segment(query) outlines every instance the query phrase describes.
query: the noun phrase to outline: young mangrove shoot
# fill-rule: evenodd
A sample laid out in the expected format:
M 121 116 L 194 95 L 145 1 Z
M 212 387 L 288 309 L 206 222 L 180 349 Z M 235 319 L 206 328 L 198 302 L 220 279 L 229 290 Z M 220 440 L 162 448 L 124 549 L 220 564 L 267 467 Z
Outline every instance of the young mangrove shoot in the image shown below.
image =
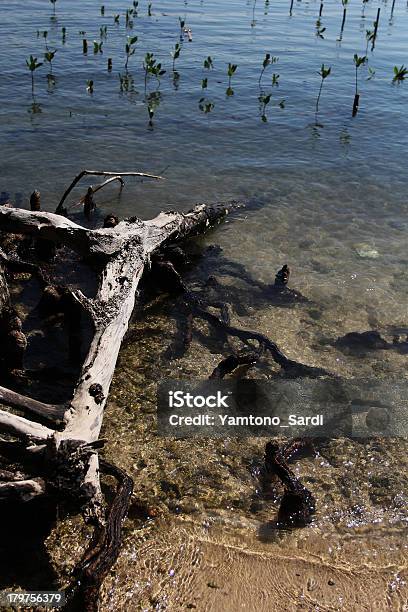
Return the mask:
M 393 70 L 394 74 L 393 80 L 394 84 L 396 82 L 400 83 L 401 82 L 405 79 L 408 74 L 408 70 L 404 65 L 400 66 L 402 67 L 394 66 Z
M 264 73 L 268 66 L 274 64 L 278 62 L 279 58 L 275 56 L 271 56 L 268 52 L 263 61 L 262 68 L 258 81 L 259 86 L 261 89 L 261 83 Z
M 364 64 L 366 60 L 366 56 L 359 56 L 355 53 L 353 58 L 355 66 L 355 94 L 354 98 L 352 115 L 355 116 L 357 113 L 359 104 L 358 81 L 358 70 L 360 66 Z
M 321 78 L 320 86 L 317 99 L 316 102 L 316 116 L 319 110 L 319 103 L 322 91 L 323 84 L 325 79 L 330 75 L 331 71 L 331 67 L 325 67 L 324 63 L 323 62 L 320 69 L 317 73 Z
M 214 103 L 209 100 L 205 98 L 201 98 L 199 101 L 199 109 L 206 114 L 209 114 L 214 108 Z
M 234 64 L 229 63 L 228 66 L 227 72 L 228 78 L 228 87 L 226 91 L 226 95 L 228 96 L 232 96 L 234 95 L 234 91 L 231 86 L 231 84 L 232 78 L 236 71 L 238 66 Z
M 37 58 L 30 55 L 29 59 L 27 61 L 26 59 L 26 64 L 31 74 L 32 90 L 32 95 L 34 99 L 35 88 L 34 81 L 34 72 L 43 65 L 43 63 L 37 61 Z
M 322 23 L 320 19 L 320 17 L 316 22 L 316 37 L 321 38 L 319 39 L 324 39 L 324 37 L 323 35 L 326 30 L 326 28 L 324 27 L 322 27 Z
M 180 17 L 179 18 L 180 36 L 180 40 L 183 40 L 184 29 L 185 25 L 185 20 Z
M 94 54 L 101 53 L 103 53 L 103 48 L 102 50 L 103 45 L 103 41 L 99 42 L 95 40 L 93 42 L 93 50 Z
M 53 14 L 52 18 L 55 19 L 56 17 L 56 1 L 58 0 L 50 0 L 50 1 L 53 6 Z
M 267 95 L 261 94 L 259 97 L 259 101 L 261 105 L 261 117 L 262 121 L 266 123 L 267 122 L 266 109 L 267 106 L 270 102 L 272 93 Z
M 366 38 L 366 58 L 368 55 L 368 49 L 369 43 L 373 41 L 374 35 L 374 31 L 369 29 L 367 29 L 365 34 Z
M 208 70 L 209 70 L 214 68 L 213 63 L 213 61 L 211 57 L 212 56 L 208 56 L 204 61 L 204 68 Z
M 175 63 L 178 58 L 180 57 L 181 47 L 180 43 L 176 43 L 175 46 L 175 47 L 171 54 L 173 59 L 172 68 L 174 75 L 176 72 L 175 67 Z
M 153 53 L 146 53 L 143 64 L 143 68 L 145 73 L 145 93 L 147 88 L 147 83 L 148 77 L 154 77 L 158 80 L 158 85 L 160 88 L 160 79 L 166 72 L 166 70 L 162 69 L 162 64 L 157 62 L 154 57 Z
M 343 15 L 341 27 L 340 36 L 340 40 L 341 40 L 345 24 L 346 19 L 347 9 L 348 0 L 342 0 L 343 10 Z
M 52 62 L 55 56 L 56 52 L 56 50 L 52 51 L 48 50 L 44 55 L 44 60 L 49 63 L 50 67 L 50 72 L 47 76 L 47 78 L 49 85 L 51 85 L 55 84 L 55 80 L 53 74 L 53 69 Z
M 128 66 L 129 60 L 132 55 L 134 55 L 136 50 L 134 46 L 137 42 L 139 37 L 135 36 L 133 37 L 128 37 L 127 40 L 125 47 L 126 60 L 125 63 L 125 70 L 127 73 L 128 69 Z

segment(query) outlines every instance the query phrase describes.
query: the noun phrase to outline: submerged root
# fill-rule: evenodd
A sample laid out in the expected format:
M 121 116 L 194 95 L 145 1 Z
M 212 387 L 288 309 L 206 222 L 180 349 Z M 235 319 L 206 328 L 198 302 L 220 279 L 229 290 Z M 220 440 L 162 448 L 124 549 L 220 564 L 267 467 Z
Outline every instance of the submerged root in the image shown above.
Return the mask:
M 284 486 L 284 492 L 278 513 L 277 527 L 294 526 L 301 527 L 309 523 L 312 515 L 315 511 L 315 499 L 310 491 L 304 486 L 290 469 L 287 463 L 289 457 L 290 457 L 304 446 L 305 442 L 301 441 L 296 441 L 297 445 L 290 445 L 281 449 L 277 444 L 270 442 L 266 443 L 264 460 L 265 464 L 265 477 L 270 480 L 271 476 L 277 476 Z
M 81 560 L 73 572 L 74 579 L 67 591 L 67 602 L 65 610 L 72 612 L 97 612 L 99 591 L 105 577 L 118 558 L 122 541 L 122 523 L 127 514 L 133 489 L 133 480 L 122 470 L 116 466 L 100 458 L 100 467 L 102 472 L 115 477 L 118 482 L 115 496 L 107 515 L 106 524 L 97 526 L 91 541 Z

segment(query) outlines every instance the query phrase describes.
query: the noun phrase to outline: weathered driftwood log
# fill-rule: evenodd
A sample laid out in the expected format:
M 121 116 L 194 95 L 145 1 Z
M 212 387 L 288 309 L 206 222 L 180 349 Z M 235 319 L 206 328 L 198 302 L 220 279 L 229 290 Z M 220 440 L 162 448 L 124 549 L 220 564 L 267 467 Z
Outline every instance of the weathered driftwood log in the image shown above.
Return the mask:
M 97 441 L 102 423 L 103 413 L 119 350 L 134 306 L 137 289 L 145 266 L 149 264 L 150 256 L 161 246 L 204 231 L 216 223 L 231 210 L 241 205 L 237 202 L 212 206 L 199 205 L 188 213 L 168 212 L 159 214 L 155 219 L 145 222 L 135 217 L 118 223 L 115 227 L 92 230 L 86 229 L 59 215 L 0 207 L 0 230 L 31 235 L 68 246 L 82 255 L 103 265 L 97 294 L 92 300 L 79 291 L 74 292 L 73 296 L 91 316 L 94 326 L 94 335 L 72 398 L 67 407 L 48 406 L 3 390 L 2 402 L 42 416 L 54 423 L 54 427 L 48 427 L 6 412 L 0 412 L 0 429 L 27 441 L 29 445 L 40 445 L 49 460 L 50 465 L 62 465 L 61 457 L 72 456 L 72 493 L 76 496 L 81 495 L 86 502 L 89 517 L 103 523 L 102 502 L 99 479 L 98 456 L 92 445 Z M 61 432 L 55 428 L 62 421 L 65 427 Z

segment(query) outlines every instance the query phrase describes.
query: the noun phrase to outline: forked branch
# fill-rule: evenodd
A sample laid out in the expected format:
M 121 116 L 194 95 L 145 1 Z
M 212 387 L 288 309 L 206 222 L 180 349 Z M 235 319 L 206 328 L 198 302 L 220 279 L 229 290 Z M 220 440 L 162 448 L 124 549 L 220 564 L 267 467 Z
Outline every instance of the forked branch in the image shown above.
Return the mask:
M 117 177 L 130 176 L 136 176 L 158 180 L 163 180 L 163 177 L 139 172 L 111 172 L 101 171 L 87 170 L 83 170 L 77 175 L 65 192 L 62 197 L 55 212 L 60 215 L 63 211 L 63 205 L 65 201 L 69 194 L 72 190 L 83 177 L 91 175 L 96 176 L 104 176 L 115 177 L 116 180 Z

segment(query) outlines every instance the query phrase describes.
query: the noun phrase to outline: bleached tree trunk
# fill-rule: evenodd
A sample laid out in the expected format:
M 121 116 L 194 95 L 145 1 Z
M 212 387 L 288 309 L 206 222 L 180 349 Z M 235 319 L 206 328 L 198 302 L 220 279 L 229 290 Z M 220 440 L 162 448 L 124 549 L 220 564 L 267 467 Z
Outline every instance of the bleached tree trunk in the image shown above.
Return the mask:
M 174 242 L 205 231 L 218 222 L 231 210 L 240 206 L 238 202 L 213 206 L 198 205 L 188 213 L 169 212 L 161 213 L 152 220 L 144 222 L 136 217 L 123 221 L 113 228 L 89 230 L 59 215 L 0 207 L 0 230 L 15 233 L 22 233 L 64 244 L 86 257 L 97 259 L 104 264 L 96 296 L 91 300 L 78 291 L 73 295 L 93 319 L 94 335 L 71 400 L 66 407 L 51 406 L 32 400 L 0 387 L 0 401 L 46 418 L 54 423 L 54 427 L 46 427 L 23 417 L 4 412 L 0 413 L 0 429 L 27 441 L 30 446 L 36 444 L 56 466 L 62 467 L 65 460 L 69 458 L 77 468 L 77 473 L 72 474 L 72 488 L 86 499 L 90 515 L 100 521 L 102 499 L 99 480 L 98 457 L 95 449 L 101 428 L 104 410 L 120 347 L 134 307 L 139 282 L 152 253 L 167 242 Z M 20 488 L 28 500 L 27 487 L 31 489 L 31 496 L 37 495 L 46 488 L 36 482 L 21 484 Z M 9 489 L 3 485 L 3 496 L 9 490 L 14 493 L 17 487 L 14 483 Z M 57 431 L 55 427 L 62 420 L 65 429 Z

